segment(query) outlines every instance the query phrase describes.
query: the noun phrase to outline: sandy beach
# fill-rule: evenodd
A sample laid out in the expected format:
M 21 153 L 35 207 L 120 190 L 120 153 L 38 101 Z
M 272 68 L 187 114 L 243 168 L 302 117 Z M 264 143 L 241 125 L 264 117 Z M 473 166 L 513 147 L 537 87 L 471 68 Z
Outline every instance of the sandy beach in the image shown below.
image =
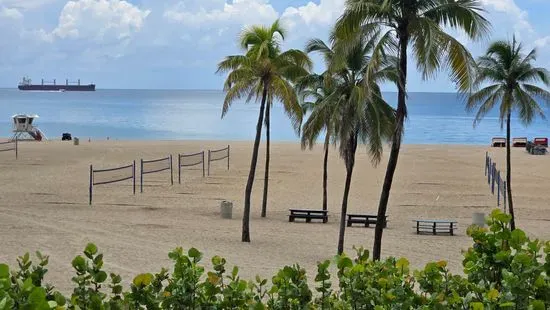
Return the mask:
M 322 154 L 320 146 L 311 150 L 302 151 L 298 143 L 272 143 L 270 194 L 267 219 L 260 217 L 264 167 L 264 144 L 261 149 L 253 195 L 251 219 L 251 244 L 240 242 L 242 209 L 245 185 L 250 163 L 252 142 L 197 141 L 81 141 L 80 145 L 58 141 L 20 143 L 18 161 L 12 152 L 0 153 L 0 261 L 15 265 L 16 256 L 39 250 L 50 257 L 47 280 L 64 292 L 71 287 L 71 259 L 82 251 L 87 242 L 95 242 L 104 254 L 106 270 L 121 274 L 126 283 L 140 272 L 157 272 L 163 267 L 172 267 L 166 254 L 175 247 L 195 247 L 204 252 L 206 265 L 214 254 L 227 258 L 229 266 L 239 265 L 242 276 L 249 279 L 254 276 L 271 277 L 277 268 L 296 262 L 307 269 L 310 278 L 314 278 L 316 262 L 332 257 L 336 252 L 340 209 L 345 175 L 344 165 L 335 148 L 331 150 L 329 165 L 329 223 L 288 223 L 288 208 L 320 209 L 322 198 Z M 489 213 L 496 205 L 496 196 L 491 195 L 483 169 L 485 152 L 489 150 L 504 178 L 505 149 L 474 146 L 405 145 L 401 153 L 388 209 L 389 223 L 384 235 L 383 256 L 406 256 L 414 267 L 421 268 L 428 261 L 447 260 L 452 272 L 461 272 L 461 250 L 466 249 L 471 243 L 465 231 L 472 221 L 472 212 Z M 534 156 L 527 154 L 523 148 L 513 149 L 513 188 L 518 226 L 534 237 L 550 240 L 550 185 L 549 178 L 550 156 Z M 93 206 L 88 205 L 89 164 L 93 164 L 96 169 L 109 168 L 130 164 L 136 159 L 139 174 L 139 160 L 165 157 L 170 154 L 174 156 L 174 186 L 169 185 L 169 171 L 146 175 L 144 193 L 139 193 L 139 175 L 136 195 L 132 194 L 131 181 L 94 187 Z M 371 164 L 363 147 L 358 153 L 349 202 L 349 212 L 376 213 L 387 157 L 375 169 Z M 210 177 L 202 178 L 202 169 L 184 169 L 181 185 L 177 181 L 177 154 L 222 148 L 229 144 L 231 148 L 230 171 L 226 170 L 226 161 L 213 162 Z M 460 225 L 456 236 L 416 235 L 411 220 L 416 218 L 456 219 Z M 346 253 L 353 254 L 352 246 L 362 246 L 371 250 L 374 228 L 354 227 L 346 230 Z M 221 219 L 219 210 L 222 199 L 234 202 L 233 219 Z

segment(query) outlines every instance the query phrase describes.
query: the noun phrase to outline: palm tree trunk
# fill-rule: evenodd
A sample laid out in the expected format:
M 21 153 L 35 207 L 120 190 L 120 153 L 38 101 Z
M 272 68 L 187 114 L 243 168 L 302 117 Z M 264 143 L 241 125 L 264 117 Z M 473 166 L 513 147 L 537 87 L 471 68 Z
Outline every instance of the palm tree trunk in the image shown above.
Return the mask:
M 327 134 L 325 138 L 325 144 L 324 146 L 325 150 L 323 166 L 323 202 L 322 209 L 326 211 L 328 208 L 327 204 L 328 204 L 327 184 L 328 182 L 328 164 L 329 144 L 329 139 L 330 137 L 328 133 Z
M 267 204 L 268 194 L 269 170 L 270 160 L 270 108 L 271 104 L 269 102 L 266 107 L 265 115 L 266 137 L 266 154 L 265 171 L 264 182 L 263 201 L 262 206 L 261 217 L 266 217 Z
M 379 204 L 377 216 L 373 249 L 373 260 L 380 260 L 381 254 L 382 238 L 386 213 L 394 174 L 396 169 L 402 139 L 404 122 L 406 114 L 406 89 L 407 67 L 407 50 L 408 40 L 407 25 L 401 25 L 399 35 L 399 72 L 398 93 L 398 101 L 396 113 L 396 126 L 392 138 L 392 144 Z
M 259 146 L 261 137 L 262 126 L 266 101 L 267 97 L 267 85 L 264 80 L 264 86 L 257 125 L 256 129 L 256 133 L 252 156 L 250 169 L 246 187 L 245 192 L 245 201 L 243 218 L 242 225 L 242 242 L 250 242 L 250 235 L 249 224 L 251 204 L 251 196 L 254 180 L 256 168 L 258 157 Z
M 353 170 L 355 161 L 355 156 L 357 145 L 357 134 L 354 134 L 350 139 L 348 143 L 348 149 L 345 156 L 346 172 L 347 172 L 343 197 L 342 203 L 341 216 L 339 236 L 338 243 L 338 254 L 343 254 L 344 245 L 347 209 L 349 192 L 350 190 L 352 175 Z
M 508 112 L 507 117 L 507 124 L 506 159 L 507 170 L 506 175 L 506 187 L 508 199 L 508 204 L 509 212 L 511 217 L 510 228 L 511 230 L 515 230 L 515 220 L 513 204 L 512 196 L 511 181 L 511 147 L 510 143 L 511 127 L 510 122 L 511 124 L 511 114 L 512 113 Z

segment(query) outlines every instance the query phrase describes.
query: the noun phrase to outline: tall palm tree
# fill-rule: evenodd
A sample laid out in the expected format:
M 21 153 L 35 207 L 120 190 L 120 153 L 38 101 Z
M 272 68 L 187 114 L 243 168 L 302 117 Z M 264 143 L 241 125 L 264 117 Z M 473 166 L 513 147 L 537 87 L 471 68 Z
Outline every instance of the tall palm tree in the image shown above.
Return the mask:
M 327 121 L 330 125 L 330 132 L 338 143 L 340 156 L 344 159 L 346 170 L 346 178 L 342 203 L 337 254 L 343 253 L 348 199 L 358 143 L 366 144 L 373 164 L 377 164 L 381 159 L 383 141 L 392 135 L 395 118 L 394 110 L 383 100 L 377 83 L 396 75 L 393 64 L 376 72 L 367 78 L 370 55 L 378 35 L 374 34 L 369 40 L 362 38 L 354 42 L 353 48 L 348 49 L 340 61 L 333 60 L 329 65 L 329 70 L 334 76 L 331 80 L 332 91 L 311 113 L 304 127 L 304 133 L 312 132 L 308 136 L 318 135 Z M 327 60 L 327 51 L 331 50 L 322 40 L 316 40 L 314 44 L 309 44 L 307 52 L 322 52 Z
M 301 96 L 302 102 L 302 107 L 304 114 L 322 108 L 323 104 L 327 104 L 331 107 L 336 107 L 334 103 L 337 99 L 335 89 L 335 84 L 334 73 L 327 69 L 333 67 L 332 62 L 334 55 L 334 51 L 321 40 L 317 39 L 312 39 L 307 42 L 305 50 L 309 53 L 315 51 L 323 56 L 327 70 L 321 74 L 313 73 L 302 78 L 296 86 L 297 90 Z M 312 148 L 321 132 L 325 131 L 324 146 L 323 173 L 323 194 L 322 209 L 327 211 L 328 197 L 327 189 L 328 183 L 328 159 L 329 149 L 335 121 L 332 117 L 336 114 L 330 109 L 323 109 L 323 115 L 318 115 L 315 117 L 310 117 L 303 127 L 301 140 L 302 150 L 307 147 Z
M 280 47 L 281 41 L 284 37 L 284 31 L 276 20 L 270 27 L 260 26 L 252 26 L 244 29 L 240 38 L 240 46 L 245 51 L 245 55 L 238 55 L 228 56 L 218 64 L 217 73 L 229 72 L 224 84 L 225 97 L 222 110 L 222 119 L 233 102 L 244 97 L 248 103 L 254 98 L 261 101 L 249 174 L 245 191 L 245 201 L 242 231 L 242 242 L 250 242 L 249 222 L 251 203 L 251 194 L 253 186 L 265 109 L 267 102 L 269 104 L 275 100 L 282 102 L 285 107 L 295 107 L 298 100 L 291 81 L 295 81 L 300 77 L 306 75 L 311 67 L 311 61 L 306 54 L 301 51 L 293 49 L 281 52 Z M 288 112 L 297 127 L 301 122 L 301 108 Z M 276 38 L 277 33 L 281 39 Z
M 324 114 L 314 118 L 309 118 L 302 128 L 301 145 L 304 150 L 307 146 L 312 149 L 318 137 L 322 131 L 325 131 L 324 146 L 323 173 L 323 192 L 322 209 L 326 211 L 328 208 L 328 193 L 327 189 L 328 181 L 328 160 L 329 148 L 331 140 L 334 120 L 332 118 L 335 114 L 329 109 L 324 109 Z M 336 100 L 331 74 L 328 70 L 322 74 L 312 74 L 305 77 L 296 86 L 303 102 L 302 107 L 304 114 L 315 110 L 321 108 L 326 101 Z
M 255 57 L 265 57 L 272 60 L 276 59 L 281 53 L 280 46 L 286 35 L 286 31 L 281 25 L 278 19 L 268 28 L 263 26 L 261 31 L 244 32 L 241 39 L 241 47 L 249 49 L 249 54 L 258 55 Z M 269 175 L 270 161 L 270 112 L 275 98 L 272 92 L 267 92 L 267 104 L 265 108 L 266 148 L 266 155 L 263 196 L 261 214 L 262 217 L 266 217 L 268 196 Z M 281 68 L 284 71 L 291 71 L 287 73 L 283 73 L 285 79 L 289 82 L 294 82 L 300 77 L 308 73 L 304 69 L 308 69 L 312 64 L 305 54 L 298 50 L 288 50 L 288 54 L 300 61 L 301 68 L 297 71 L 293 67 Z M 299 132 L 302 119 L 302 112 L 298 100 L 294 96 L 293 100 L 282 102 L 284 108 L 286 113 L 291 119 L 294 129 Z M 302 61 L 306 66 L 302 67 Z
M 384 33 L 374 49 L 371 64 L 375 68 L 386 54 L 395 54 L 399 60 L 399 80 L 396 84 L 398 89 L 398 98 L 396 114 L 397 124 L 392 137 L 392 144 L 378 208 L 378 213 L 373 250 L 373 259 L 380 260 L 384 220 L 404 131 L 404 121 L 407 115 L 406 94 L 408 51 L 410 45 L 418 68 L 422 73 L 424 78 L 432 77 L 442 67 L 449 69 L 452 77 L 460 89 L 468 89 L 471 85 L 473 72 L 471 64 L 474 62 L 468 50 L 452 36 L 444 31 L 444 26 L 462 30 L 471 38 L 478 39 L 488 32 L 489 22 L 481 15 L 482 9 L 480 1 L 474 0 L 347 0 L 344 13 L 337 22 L 336 36 L 344 42 L 353 42 L 355 37 L 369 32 L 369 29 L 383 29 Z
M 511 229 L 515 230 L 515 221 L 512 194 L 511 179 L 511 155 L 510 151 L 511 119 L 512 112 L 517 112 L 522 124 L 529 125 L 536 116 L 545 117 L 543 111 L 535 99 L 540 99 L 550 105 L 550 92 L 531 83 L 543 82 L 546 86 L 550 86 L 550 74 L 546 69 L 533 66 L 532 62 L 536 60 L 536 49 L 531 50 L 526 56 L 523 52 L 521 43 L 517 43 L 514 36 L 512 42 L 498 41 L 491 44 L 485 55 L 478 59 L 478 74 L 474 86 L 479 86 L 483 83 L 489 83 L 489 85 L 469 95 L 466 107 L 468 111 L 478 109 L 474 122 L 474 127 L 491 110 L 499 103 L 499 117 L 502 127 L 506 121 L 506 175 L 508 204 L 511 217 Z

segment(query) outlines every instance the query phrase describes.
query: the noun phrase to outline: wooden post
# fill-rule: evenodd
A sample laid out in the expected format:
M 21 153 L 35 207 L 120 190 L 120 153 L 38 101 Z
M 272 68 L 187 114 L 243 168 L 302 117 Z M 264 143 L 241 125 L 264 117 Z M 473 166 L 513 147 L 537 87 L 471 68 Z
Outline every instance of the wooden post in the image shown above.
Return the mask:
M 208 150 L 208 177 L 210 174 L 210 166 L 211 152 L 212 151 Z M 204 151 L 203 153 L 203 168 L 204 166 Z M 203 169 L 203 177 L 204 175 L 204 167 Z
M 487 167 L 488 171 L 487 175 L 488 179 L 488 184 L 490 184 L 491 180 L 491 166 L 492 168 L 491 158 L 488 158 L 488 169 Z
M 133 170 L 133 193 L 135 196 L 136 190 L 136 185 L 135 170 L 135 159 L 133 162 L 133 168 L 132 166 Z
M 89 177 L 90 181 L 89 186 L 89 205 L 93 204 L 92 203 L 93 184 L 93 168 L 91 164 L 90 167 L 90 173 Z
M 500 205 L 500 182 L 501 184 L 500 175 L 500 170 L 497 175 L 497 207 L 501 206 Z
M 228 145 L 227 152 L 228 152 L 227 159 L 227 170 L 229 170 L 230 160 L 230 145 Z
M 507 190 L 507 184 L 505 180 L 503 183 L 503 205 L 504 213 L 506 213 L 506 209 L 507 201 L 506 196 L 507 198 L 507 193 L 506 188 Z
M 496 163 L 493 163 L 492 169 L 492 173 L 491 190 L 492 194 L 494 194 L 495 181 L 496 175 Z
M 143 159 L 141 159 L 140 170 L 140 192 L 143 193 Z
M 178 152 L 178 183 L 181 184 L 181 156 Z
M 486 152 L 485 162 L 485 166 L 484 173 L 485 171 L 485 176 L 487 176 L 488 170 L 488 152 Z
M 171 153 L 169 157 L 170 159 L 170 173 L 171 185 L 173 185 L 174 184 L 173 179 L 173 162 L 172 155 Z

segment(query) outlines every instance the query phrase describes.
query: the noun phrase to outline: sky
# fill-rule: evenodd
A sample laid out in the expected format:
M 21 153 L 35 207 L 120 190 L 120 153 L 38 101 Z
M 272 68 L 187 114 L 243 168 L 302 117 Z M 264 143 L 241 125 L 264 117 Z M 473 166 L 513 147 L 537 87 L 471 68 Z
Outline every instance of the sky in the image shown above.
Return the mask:
M 283 48 L 303 48 L 308 39 L 315 38 L 327 39 L 329 30 L 343 10 L 345 0 L 94 0 L 0 0 L 0 87 L 13 88 L 25 75 L 37 82 L 42 78 L 60 81 L 81 79 L 82 83 L 95 83 L 98 88 L 177 89 L 222 89 L 224 76 L 215 74 L 217 64 L 224 56 L 241 53 L 236 44 L 239 32 L 248 24 L 270 24 L 279 17 L 288 31 Z M 550 68 L 550 0 L 480 0 L 492 25 L 490 37 L 480 42 L 471 42 L 462 33 L 455 33 L 456 37 L 469 48 L 474 56 L 481 55 L 491 40 L 510 39 L 514 34 L 528 49 L 537 48 L 538 54 L 537 65 Z M 407 90 L 421 92 L 453 92 L 455 88 L 444 71 L 431 80 L 424 81 L 411 62 Z M 384 91 L 395 91 L 395 85 L 383 85 Z M 318 63 L 315 68 L 319 72 L 323 67 Z

